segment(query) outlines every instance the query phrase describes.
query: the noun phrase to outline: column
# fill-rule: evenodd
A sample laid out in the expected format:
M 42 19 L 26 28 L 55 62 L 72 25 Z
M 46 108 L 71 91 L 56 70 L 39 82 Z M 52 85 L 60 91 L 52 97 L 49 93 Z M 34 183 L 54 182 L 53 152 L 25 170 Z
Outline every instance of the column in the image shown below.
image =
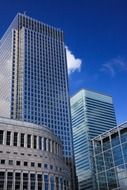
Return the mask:
M 44 150 L 44 138 L 42 136 L 42 150 Z
M 13 146 L 13 139 L 14 133 L 11 132 L 10 137 L 10 146 Z
M 13 180 L 12 189 L 15 190 L 15 171 L 13 171 Z
M 50 140 L 50 151 L 52 154 L 52 140 Z
M 46 151 L 48 151 L 48 139 L 46 139 Z
M 56 142 L 54 142 L 54 154 L 56 154 Z
M 57 155 L 59 155 L 59 144 L 57 142 Z
M 37 173 L 35 173 L 35 189 L 38 189 L 38 184 Z
M 18 133 L 17 142 L 17 146 L 20 147 L 20 133 Z
M 37 149 L 39 149 L 39 136 L 37 136 Z
M 24 137 L 24 147 L 27 148 L 27 134 L 25 134 Z
M 23 171 L 21 171 L 20 182 L 20 190 L 24 189 L 23 188 Z
M 42 174 L 42 189 L 45 189 L 45 183 L 44 178 L 44 174 Z
M 48 151 L 51 152 L 50 141 L 52 140 L 48 139 Z
M 55 154 L 57 154 L 57 143 L 55 143 Z
M 3 131 L 3 145 L 6 145 L 6 131 Z
M 4 189 L 7 189 L 7 170 L 5 170 L 4 179 Z
M 33 149 L 34 148 L 33 145 L 33 135 L 31 135 L 31 148 Z
M 28 190 L 32 190 L 30 189 L 31 185 L 30 187 L 31 184 L 30 173 L 31 172 L 28 172 Z
M 54 141 L 52 141 L 52 152 L 54 155 Z

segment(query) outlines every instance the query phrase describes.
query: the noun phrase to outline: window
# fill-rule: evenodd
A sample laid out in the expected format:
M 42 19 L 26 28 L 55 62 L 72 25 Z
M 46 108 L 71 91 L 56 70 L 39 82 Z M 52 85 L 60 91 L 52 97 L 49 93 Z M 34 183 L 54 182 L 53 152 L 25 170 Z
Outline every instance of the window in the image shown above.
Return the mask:
M 14 138 L 13 145 L 16 146 L 17 146 L 18 134 L 17 132 L 14 132 Z
M 8 172 L 7 177 L 7 190 L 12 190 L 13 178 L 13 173 L 12 172 Z
M 4 189 L 4 184 L 5 172 L 0 172 L 0 188 L 1 190 Z
M 28 162 L 24 162 L 24 166 L 28 166 Z
M 35 163 L 33 162 L 31 162 L 31 167 L 34 167 L 35 165 Z
M 23 147 L 24 147 L 24 135 L 25 134 L 21 133 L 21 139 L 20 146 Z
M 0 130 L 0 144 L 3 144 L 3 132 L 4 131 Z
M 38 167 L 41 168 L 42 164 L 40 163 L 38 163 Z
M 28 188 L 28 174 L 27 173 L 23 173 L 23 190 L 27 190 Z
M 44 149 L 46 152 L 46 138 L 44 138 Z
M 20 183 L 21 179 L 19 178 L 21 178 L 21 174 L 19 173 L 15 173 L 15 189 L 19 190 L 20 188 Z
M 29 133 L 27 136 L 27 148 L 31 148 L 31 135 Z
M 39 136 L 39 149 L 42 150 L 42 137 Z
M 31 190 L 35 190 L 35 174 L 30 174 L 31 187 L 30 188 Z
M 42 190 L 42 175 L 40 174 L 37 175 L 38 185 L 38 190 Z
M 35 150 L 37 147 L 37 136 L 34 136 L 34 146 L 33 146 Z
M 1 164 L 5 164 L 5 160 L 1 160 Z
M 48 164 L 44 164 L 44 168 L 47 169 L 48 168 Z
M 44 178 L 45 190 L 48 190 L 48 175 L 44 175 Z
M 20 161 L 16 161 L 16 165 L 19 166 L 20 166 Z
M 7 134 L 6 145 L 10 145 L 11 133 L 10 131 L 7 131 Z
M 51 190 L 54 190 L 54 176 L 50 176 L 50 180 Z M 61 189 L 63 189 L 62 187 Z
M 8 163 L 9 165 L 13 165 L 13 160 L 9 160 Z

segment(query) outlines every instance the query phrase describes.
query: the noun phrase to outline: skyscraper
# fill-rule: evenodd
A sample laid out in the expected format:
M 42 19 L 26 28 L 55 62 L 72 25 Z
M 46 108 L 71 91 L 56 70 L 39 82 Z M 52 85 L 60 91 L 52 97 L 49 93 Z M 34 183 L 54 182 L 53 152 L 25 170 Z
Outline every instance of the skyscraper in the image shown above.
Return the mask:
M 70 110 L 68 90 L 68 83 L 67 68 L 66 55 L 62 31 L 53 27 L 47 25 L 23 14 L 17 14 L 13 21 L 5 33 L 0 41 L 0 77 L 1 81 L 0 88 L 0 116 L 6 117 L 10 118 L 29 122 L 34 123 L 40 125 L 46 124 L 57 136 L 59 136 L 63 143 L 63 151 L 66 162 L 70 166 L 73 176 L 73 156 L 72 133 L 70 117 Z M 74 189 L 73 184 L 71 189 Z
M 71 98 L 71 103 L 72 123 L 73 133 L 74 149 L 76 166 L 76 170 L 78 178 L 79 184 L 79 189 L 82 190 L 94 190 L 95 187 L 94 182 L 94 177 L 93 179 L 94 173 L 93 159 L 92 156 L 93 156 L 91 139 L 100 134 L 116 126 L 116 122 L 114 110 L 112 101 L 112 97 L 102 94 L 87 90 L 83 89 Z

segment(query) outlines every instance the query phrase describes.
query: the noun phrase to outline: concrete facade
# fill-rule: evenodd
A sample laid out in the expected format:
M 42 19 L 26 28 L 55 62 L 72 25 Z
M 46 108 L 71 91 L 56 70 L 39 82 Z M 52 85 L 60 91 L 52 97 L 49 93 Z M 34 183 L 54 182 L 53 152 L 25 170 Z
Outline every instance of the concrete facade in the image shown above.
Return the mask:
M 23 190 L 21 189 L 28 190 L 43 190 L 41 189 L 47 190 L 51 189 L 52 190 L 62 189 L 70 190 L 70 175 L 68 167 L 65 164 L 63 160 L 62 148 L 62 144 L 59 138 L 52 133 L 49 129 L 44 126 L 39 126 L 35 124 L 8 119 L 0 118 L 0 190 L 6 189 L 13 190 Z

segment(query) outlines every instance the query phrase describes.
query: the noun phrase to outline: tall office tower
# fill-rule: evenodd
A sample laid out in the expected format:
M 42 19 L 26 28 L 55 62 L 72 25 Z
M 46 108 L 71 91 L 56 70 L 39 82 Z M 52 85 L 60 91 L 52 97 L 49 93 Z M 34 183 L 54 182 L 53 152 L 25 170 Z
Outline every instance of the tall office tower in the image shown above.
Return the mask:
M 14 119 L 25 121 L 37 124 L 42 125 L 46 124 L 57 136 L 59 136 L 63 143 L 63 149 L 64 157 L 67 163 L 70 167 L 73 175 L 73 154 L 72 135 L 72 131 L 70 117 L 70 107 L 68 89 L 68 84 L 67 65 L 65 48 L 62 31 L 53 27 L 47 25 L 41 22 L 27 16 L 23 14 L 17 14 L 17 15 L 2 38 L 0 42 L 0 68 L 1 72 L 0 77 L 1 77 L 0 96 L 0 116 L 8 117 Z M 73 184 L 71 189 L 74 189 Z
M 98 135 L 116 126 L 116 122 L 112 99 L 110 96 L 107 96 L 102 94 L 87 90 L 83 89 L 71 98 L 71 103 L 72 123 L 73 135 L 74 149 L 76 166 L 76 170 L 78 178 L 79 184 L 79 190 L 93 190 L 97 188 L 95 188 L 94 177 L 94 172 L 93 161 L 92 154 L 93 156 L 92 147 L 92 143 L 91 139 L 92 139 Z

